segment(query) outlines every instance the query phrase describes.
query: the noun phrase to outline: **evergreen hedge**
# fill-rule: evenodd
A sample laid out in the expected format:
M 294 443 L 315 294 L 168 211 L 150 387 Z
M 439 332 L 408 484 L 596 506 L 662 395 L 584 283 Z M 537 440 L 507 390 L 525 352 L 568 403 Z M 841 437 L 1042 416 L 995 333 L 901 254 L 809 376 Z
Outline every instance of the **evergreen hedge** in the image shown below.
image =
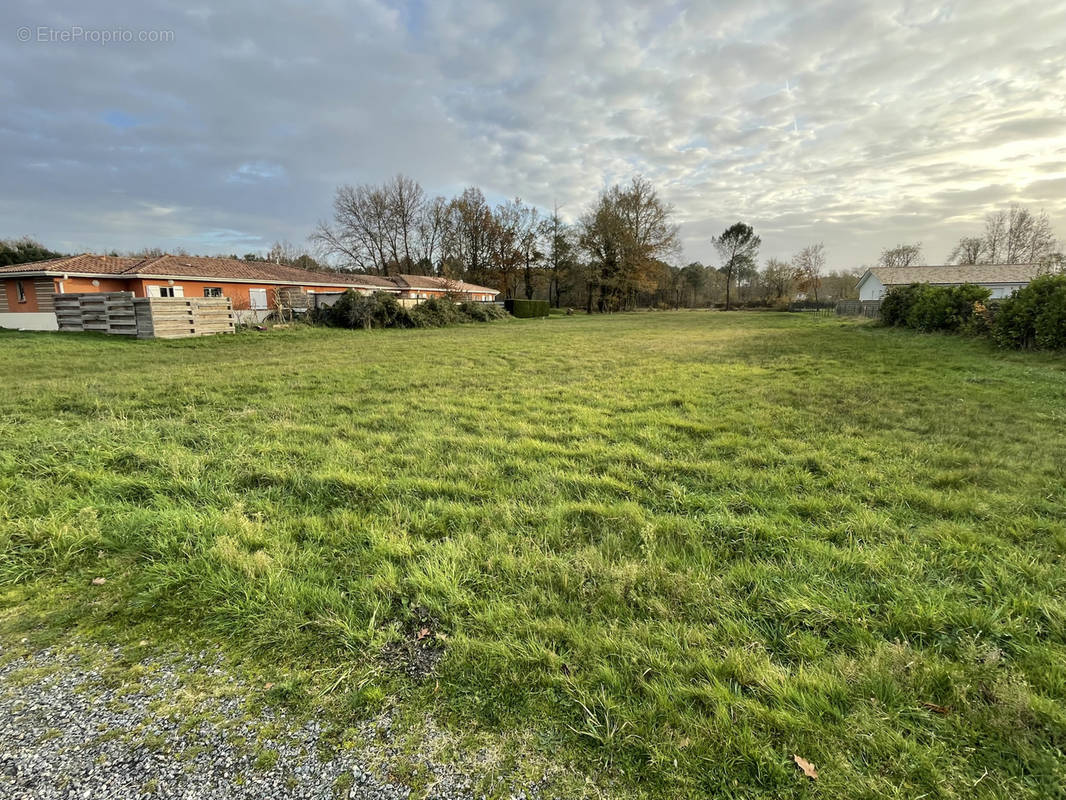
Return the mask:
M 507 299 L 505 302 L 505 309 L 517 318 L 529 318 L 548 317 L 550 312 L 550 305 L 548 301 L 544 300 Z

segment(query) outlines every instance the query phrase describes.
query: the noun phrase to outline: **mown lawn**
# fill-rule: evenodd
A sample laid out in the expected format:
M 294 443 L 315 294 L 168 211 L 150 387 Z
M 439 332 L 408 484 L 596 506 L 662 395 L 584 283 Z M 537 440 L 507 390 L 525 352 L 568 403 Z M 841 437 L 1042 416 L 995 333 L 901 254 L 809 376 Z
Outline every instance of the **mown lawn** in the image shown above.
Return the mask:
M 45 596 L 63 625 L 144 625 L 208 637 L 245 656 L 315 668 L 345 666 L 335 687 L 355 715 L 403 695 L 455 728 L 528 731 L 533 748 L 575 759 L 615 794 L 654 797 L 1011 798 L 1063 796 L 1066 774 L 1066 365 L 1061 357 L 998 353 L 981 343 L 798 315 L 648 313 L 511 322 L 432 331 L 298 330 L 181 342 L 142 342 L 83 335 L 0 334 L 0 578 L 8 611 Z M 791 760 L 796 753 L 818 766 L 812 783 Z

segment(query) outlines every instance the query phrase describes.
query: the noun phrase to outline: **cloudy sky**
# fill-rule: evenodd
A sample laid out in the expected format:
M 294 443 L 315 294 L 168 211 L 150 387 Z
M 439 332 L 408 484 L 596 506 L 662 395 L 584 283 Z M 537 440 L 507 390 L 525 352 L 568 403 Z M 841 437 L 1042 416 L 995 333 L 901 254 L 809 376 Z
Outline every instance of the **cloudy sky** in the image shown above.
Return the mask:
M 922 240 L 929 263 L 941 262 L 958 236 L 979 228 L 985 212 L 1015 200 L 1047 211 L 1060 238 L 1066 234 L 1066 2 L 806 0 L 802 2 L 627 3 L 622 0 L 546 0 L 492 4 L 457 0 L 285 2 L 227 2 L 214 9 L 191 2 L 31 2 L 4 0 L 0 15 L 0 238 L 30 234 L 58 250 L 99 251 L 153 246 L 211 254 L 266 249 L 275 238 L 302 244 L 317 220 L 327 217 L 336 184 L 380 181 L 400 171 L 445 196 L 477 183 L 492 201 L 514 196 L 576 216 L 604 186 L 642 172 L 675 207 L 688 259 L 714 260 L 708 237 L 740 218 L 763 234 L 763 255 L 786 255 L 808 242 L 825 241 L 831 269 L 863 264 L 896 242 Z

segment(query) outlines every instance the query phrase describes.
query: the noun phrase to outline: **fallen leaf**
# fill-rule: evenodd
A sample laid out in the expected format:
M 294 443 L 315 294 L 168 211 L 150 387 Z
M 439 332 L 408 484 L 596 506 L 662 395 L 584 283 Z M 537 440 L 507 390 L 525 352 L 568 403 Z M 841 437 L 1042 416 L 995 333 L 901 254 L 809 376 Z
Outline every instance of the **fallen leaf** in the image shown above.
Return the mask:
M 139 641 L 139 646 L 143 647 L 148 645 L 149 641 L 145 639 L 143 639 Z
M 97 577 L 92 580 L 92 584 L 97 586 L 102 585 L 106 583 L 106 578 L 102 577 Z
M 950 709 L 947 707 L 933 703 L 927 702 L 921 702 L 920 705 L 928 710 L 938 714 L 945 715 L 949 713 Z
M 817 770 L 813 764 L 800 756 L 794 754 L 793 759 L 796 764 L 804 773 L 808 777 L 812 780 L 817 780 L 818 776 Z
M 423 627 L 419 631 L 416 637 L 416 640 L 420 641 L 427 637 L 430 633 L 430 629 Z
M 271 682 L 268 682 L 264 684 L 264 690 L 269 690 L 273 688 L 275 684 Z
M 679 743 L 679 747 L 682 749 L 688 748 L 691 743 L 690 737 L 684 737 Z
M 447 634 L 442 632 L 434 633 L 435 638 L 440 641 L 444 641 L 448 639 Z

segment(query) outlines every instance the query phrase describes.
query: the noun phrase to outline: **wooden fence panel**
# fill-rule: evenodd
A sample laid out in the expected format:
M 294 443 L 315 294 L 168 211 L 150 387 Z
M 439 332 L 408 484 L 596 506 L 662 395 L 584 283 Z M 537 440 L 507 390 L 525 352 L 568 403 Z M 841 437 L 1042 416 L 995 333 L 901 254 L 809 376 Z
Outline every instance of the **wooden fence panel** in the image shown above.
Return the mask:
M 117 335 L 128 335 L 140 338 L 175 338 L 234 332 L 235 320 L 230 300 L 226 298 L 135 298 L 131 292 L 105 293 L 64 294 L 55 296 L 55 311 L 60 331 L 94 331 Z
M 235 318 L 230 300 L 226 298 L 138 298 L 134 300 L 137 336 L 141 338 L 177 338 L 234 332 Z
M 133 322 L 133 294 L 128 292 L 109 293 L 65 294 L 57 295 L 53 298 L 59 331 L 94 331 L 120 335 L 134 335 L 136 331 Z

